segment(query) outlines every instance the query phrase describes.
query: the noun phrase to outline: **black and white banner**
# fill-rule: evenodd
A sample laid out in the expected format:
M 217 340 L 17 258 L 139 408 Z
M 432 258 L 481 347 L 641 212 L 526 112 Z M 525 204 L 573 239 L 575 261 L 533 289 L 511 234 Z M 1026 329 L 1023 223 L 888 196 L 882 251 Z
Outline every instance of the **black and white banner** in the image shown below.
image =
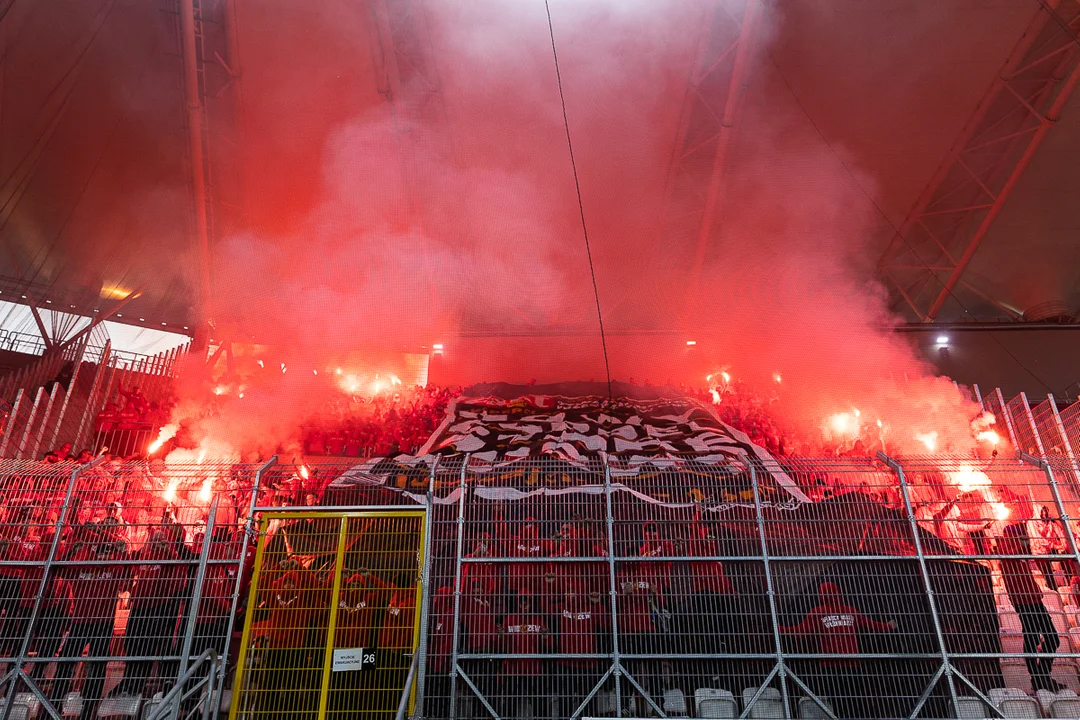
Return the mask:
M 751 442 L 745 434 L 720 421 L 709 406 L 682 395 L 623 385 L 621 394 L 613 399 L 595 393 L 596 384 L 535 387 L 499 385 L 472 388 L 491 392 L 458 397 L 448 408 L 446 418 L 416 455 L 372 459 L 346 472 L 338 481 L 385 483 L 388 473 L 429 470 L 438 455 L 469 455 L 471 473 L 497 472 L 511 469 L 527 460 L 550 459 L 584 471 L 597 471 L 600 457 L 606 455 L 612 479 L 624 482 L 633 477 L 680 470 L 685 467 L 708 468 L 731 475 L 745 473 L 752 464 L 773 481 L 765 484 L 784 489 L 797 502 L 810 502 L 769 452 Z

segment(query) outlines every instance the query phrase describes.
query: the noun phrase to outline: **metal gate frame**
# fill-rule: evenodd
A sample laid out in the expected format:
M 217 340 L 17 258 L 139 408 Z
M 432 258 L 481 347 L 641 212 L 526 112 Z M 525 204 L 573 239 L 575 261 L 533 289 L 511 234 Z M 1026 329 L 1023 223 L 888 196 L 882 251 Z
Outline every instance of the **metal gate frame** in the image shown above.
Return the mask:
M 339 519 L 338 535 L 325 650 L 320 682 L 317 720 L 324 720 L 326 716 L 335 636 L 338 604 L 341 588 L 348 521 L 355 518 L 380 518 L 419 517 L 421 526 L 418 548 L 419 566 L 416 588 L 413 633 L 413 652 L 426 653 L 427 642 L 426 601 L 430 594 L 426 588 L 429 583 L 431 558 L 430 547 L 429 508 L 422 506 L 413 507 L 368 506 L 364 507 L 329 507 L 255 508 L 260 514 L 258 534 L 260 538 L 256 551 L 245 619 L 233 682 L 234 694 L 230 707 L 229 720 L 237 720 L 243 686 L 255 605 L 257 597 L 269 522 L 273 520 Z M 423 686 L 422 670 L 410 692 L 409 714 L 417 707 L 417 688 Z

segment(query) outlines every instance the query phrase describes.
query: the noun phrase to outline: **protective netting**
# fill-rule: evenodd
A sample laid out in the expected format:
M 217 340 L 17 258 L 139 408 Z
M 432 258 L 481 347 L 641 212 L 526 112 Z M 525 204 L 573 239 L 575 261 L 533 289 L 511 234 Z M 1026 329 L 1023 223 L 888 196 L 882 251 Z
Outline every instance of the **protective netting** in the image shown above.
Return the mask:
M 615 480 L 618 459 L 600 456 L 594 466 L 575 467 L 556 457 L 531 458 L 500 468 L 451 454 L 380 483 L 358 483 L 345 465 L 5 463 L 0 594 L 7 696 L 23 706 L 83 715 L 175 701 L 188 710 L 235 702 L 239 716 L 312 716 L 392 713 L 415 647 L 420 649 L 415 707 L 424 717 L 541 717 L 746 712 L 795 717 L 826 710 L 836 717 L 944 717 L 976 707 L 992 716 L 1015 706 L 1067 708 L 1078 686 L 1080 565 L 1072 519 L 1080 500 L 1059 477 L 1070 465 L 1011 459 L 782 459 L 781 467 L 812 501 L 799 503 L 752 464 L 721 467 L 689 456 Z M 427 515 L 428 537 L 404 515 L 377 533 L 365 518 L 345 517 L 357 507 Z M 372 648 L 379 670 L 325 670 L 334 650 Z M 244 623 L 249 623 L 245 688 L 231 687 Z M 390 619 L 416 587 L 408 630 Z

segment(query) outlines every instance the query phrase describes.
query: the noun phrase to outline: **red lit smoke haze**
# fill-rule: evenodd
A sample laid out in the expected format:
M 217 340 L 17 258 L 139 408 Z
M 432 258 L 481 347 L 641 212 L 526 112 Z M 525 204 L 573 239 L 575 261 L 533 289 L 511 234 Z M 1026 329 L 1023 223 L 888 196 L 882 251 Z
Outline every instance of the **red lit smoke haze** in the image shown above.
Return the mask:
M 543 2 L 439 2 L 425 5 L 437 90 L 412 75 L 402 95 L 412 110 L 397 115 L 377 88 L 377 35 L 367 10 L 300 9 L 282 1 L 243 4 L 245 129 L 244 164 L 251 232 L 229 236 L 216 249 L 213 310 L 218 336 L 265 343 L 266 367 L 249 375 L 243 401 L 231 396 L 205 430 L 242 448 L 274 445 L 337 390 L 319 372 L 347 360 L 366 372 L 389 372 L 395 355 L 441 342 L 448 348 L 431 368 L 434 382 L 600 380 L 605 376 L 593 296 Z M 664 182 L 704 2 L 554 1 L 551 9 L 613 377 L 703 386 L 706 374 L 725 368 L 733 377 L 774 391 L 773 373 L 783 374 L 774 410 L 786 423 L 815 434 L 829 414 L 859 409 L 865 427 L 883 418 L 890 441 L 906 452 L 926 452 L 914 434 L 939 432 L 937 450 L 966 451 L 972 443 L 969 423 L 979 409 L 917 357 L 903 338 L 889 332 L 884 290 L 870 277 L 888 227 L 866 200 L 874 180 L 840 144 L 827 145 L 780 81 L 766 53 L 779 18 L 764 26 L 748 81 L 747 101 L 725 170 L 725 191 L 696 292 L 692 280 L 697 226 L 672 220 L 700 207 L 700 197 L 680 197 L 664 215 Z M 199 402 L 206 389 L 186 388 L 188 402 Z

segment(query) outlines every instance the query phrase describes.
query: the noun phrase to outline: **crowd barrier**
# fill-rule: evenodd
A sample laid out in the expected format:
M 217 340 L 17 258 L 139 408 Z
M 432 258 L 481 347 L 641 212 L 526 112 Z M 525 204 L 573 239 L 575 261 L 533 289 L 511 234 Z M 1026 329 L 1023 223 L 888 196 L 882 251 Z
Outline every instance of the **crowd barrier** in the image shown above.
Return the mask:
M 1080 500 L 1064 477 L 1075 469 L 1063 458 L 879 458 L 784 459 L 782 465 L 719 466 L 695 455 L 651 464 L 632 458 L 598 457 L 579 467 L 545 457 L 497 466 L 462 455 L 424 462 L 381 482 L 343 465 L 113 463 L 84 465 L 7 462 L 0 464 L 0 602 L 5 716 L 139 716 L 169 700 L 183 713 L 228 708 L 234 670 L 247 613 L 267 613 L 262 594 L 247 608 L 251 573 L 279 571 L 282 559 L 305 560 L 289 542 L 291 517 L 381 505 L 424 510 L 429 531 L 418 574 L 422 589 L 414 715 L 433 718 L 646 716 L 749 717 L 1004 717 L 1026 706 L 1046 716 L 1078 717 L 1080 682 L 1080 562 L 1075 537 Z M 348 708 L 331 702 L 291 717 L 344 717 Z M 814 502 L 801 502 L 783 486 L 789 479 Z M 277 717 L 252 706 L 235 717 Z

